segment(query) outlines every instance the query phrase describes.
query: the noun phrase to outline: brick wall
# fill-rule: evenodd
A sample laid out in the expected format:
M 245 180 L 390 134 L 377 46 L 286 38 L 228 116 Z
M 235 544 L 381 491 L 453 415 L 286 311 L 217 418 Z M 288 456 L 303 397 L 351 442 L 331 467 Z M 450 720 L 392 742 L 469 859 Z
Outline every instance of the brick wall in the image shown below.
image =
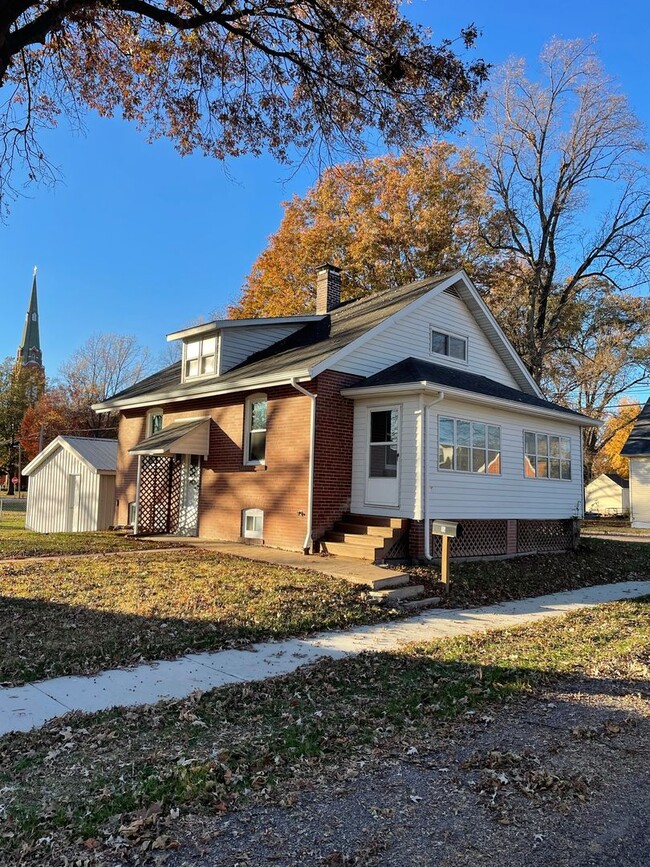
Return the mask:
M 316 541 L 350 508 L 351 490 L 354 402 L 340 395 L 341 389 L 358 382 L 361 377 L 330 371 L 326 371 L 317 377 L 315 385 L 317 394 L 316 411 L 316 441 L 314 474 L 313 537 Z
M 182 404 L 163 405 L 165 426 L 170 420 L 208 415 L 214 420 L 210 433 L 210 455 L 202 463 L 199 508 L 199 535 L 204 538 L 235 540 L 240 539 L 242 510 L 253 507 L 264 510 L 264 541 L 267 545 L 302 550 L 307 524 L 309 452 L 310 444 L 310 400 L 290 386 L 267 389 L 267 433 L 265 466 L 243 466 L 243 454 L 245 394 L 232 395 L 192 401 Z M 128 503 L 135 499 L 137 457 L 128 454 L 128 450 L 144 438 L 146 410 L 123 412 L 120 423 L 116 496 L 119 500 L 118 523 L 126 524 Z

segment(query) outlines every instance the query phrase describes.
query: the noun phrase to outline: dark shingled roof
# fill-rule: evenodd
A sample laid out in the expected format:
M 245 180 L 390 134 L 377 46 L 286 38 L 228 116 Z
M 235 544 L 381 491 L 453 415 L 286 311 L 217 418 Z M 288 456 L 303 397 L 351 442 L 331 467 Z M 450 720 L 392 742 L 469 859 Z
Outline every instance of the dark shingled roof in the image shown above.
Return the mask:
M 370 388 L 379 386 L 400 385 L 427 381 L 442 387 L 455 388 L 496 398 L 560 412 L 573 418 L 586 419 L 587 417 L 550 401 L 505 385 L 478 374 L 410 357 L 391 366 L 357 383 L 354 388 Z
M 621 452 L 621 455 L 627 457 L 650 455 L 650 399 L 649 399 L 637 418 L 628 438 Z
M 204 392 L 213 383 L 221 389 L 231 387 L 235 390 L 240 380 L 296 370 L 308 370 L 329 357 L 451 276 L 451 272 L 384 291 L 375 295 L 342 305 L 318 321 L 306 324 L 291 335 L 267 348 L 252 355 L 236 367 L 218 376 L 181 383 L 181 363 L 177 363 L 108 398 L 103 404 L 108 408 L 114 400 L 126 400 L 146 395 L 148 400 L 161 391 L 160 401 L 164 402 L 166 390 L 172 389 L 177 393 L 187 394 L 188 398 L 197 392 Z
M 609 479 L 620 487 L 624 489 L 629 489 L 629 480 L 624 478 L 616 473 L 604 473 Z

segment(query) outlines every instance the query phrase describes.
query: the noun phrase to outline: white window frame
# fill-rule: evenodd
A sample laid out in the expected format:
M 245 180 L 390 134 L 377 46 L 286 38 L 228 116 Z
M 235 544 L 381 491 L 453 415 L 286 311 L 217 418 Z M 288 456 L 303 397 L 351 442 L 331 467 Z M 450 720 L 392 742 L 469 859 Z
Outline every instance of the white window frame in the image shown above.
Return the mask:
M 573 453 L 572 440 L 570 436 L 544 431 L 537 431 L 525 428 L 522 432 L 522 472 L 525 479 L 533 481 L 539 480 L 544 481 L 572 483 L 573 479 Z M 551 459 L 550 450 L 552 437 L 559 440 L 560 457 L 553 459 L 559 461 L 559 466 L 560 475 L 558 479 L 550 476 Z M 526 462 L 528 455 L 534 456 L 532 452 L 526 450 L 526 433 L 535 437 L 535 475 L 526 474 Z M 538 451 L 538 437 L 545 437 L 547 442 L 547 454 L 540 456 L 547 461 L 547 476 L 538 476 L 538 462 L 540 455 Z M 569 478 L 563 478 L 562 473 L 562 464 L 567 462 L 562 456 L 562 440 L 567 440 L 569 445 Z
M 438 471 L 444 473 L 459 473 L 476 477 L 497 478 L 503 475 L 502 426 L 494 423 L 477 419 L 461 418 L 439 414 L 438 421 L 437 439 L 438 437 L 437 467 Z M 453 466 L 449 468 L 440 466 L 440 452 L 441 446 L 440 427 L 442 419 L 454 422 L 453 462 Z M 464 422 L 470 424 L 470 442 L 468 447 L 470 469 L 465 470 L 456 468 L 456 451 L 458 447 L 457 438 L 457 422 Z M 475 471 L 471 468 L 473 463 L 473 452 L 475 448 L 485 451 L 485 462 L 486 472 Z M 485 426 L 486 447 L 473 445 L 473 424 L 479 424 Z M 488 464 L 488 456 L 491 451 L 498 452 L 499 468 L 499 473 L 491 473 L 487 471 Z M 489 427 L 496 428 L 499 432 L 499 449 L 489 449 Z
M 465 335 L 460 334 L 441 329 L 431 324 L 429 332 L 429 352 L 431 356 L 439 358 L 444 358 L 459 364 L 468 365 L 469 347 L 469 338 Z M 442 353 L 438 352 L 433 349 L 433 337 L 434 333 L 442 335 L 449 340 L 449 337 L 464 341 L 465 351 L 465 357 L 461 359 L 446 353 Z
M 135 526 L 137 522 L 137 501 L 132 501 L 128 503 L 127 510 L 127 526 Z M 133 517 L 133 520 L 130 519 Z
M 214 377 L 218 375 L 220 362 L 221 343 L 219 331 L 214 333 L 206 334 L 191 340 L 184 341 L 183 346 L 182 369 L 182 381 L 195 380 Z M 187 356 L 187 352 L 188 346 L 199 343 L 199 352 L 197 358 L 199 372 L 194 375 L 187 374 L 187 364 L 189 360 Z M 214 371 L 207 373 L 200 373 L 202 359 L 210 357 L 214 357 Z M 204 341 L 214 339 L 215 343 L 214 353 L 203 353 L 202 349 Z
M 251 466 L 266 465 L 266 449 L 268 434 L 268 399 L 266 393 L 256 393 L 248 397 L 245 402 L 244 421 L 244 446 L 243 451 L 244 465 Z M 261 431 L 263 429 L 265 433 L 265 457 L 261 460 L 250 457 L 250 439 L 252 433 Z M 253 404 L 265 401 L 267 415 L 265 428 L 252 429 L 252 412 Z
M 164 425 L 164 414 L 163 409 L 159 407 L 155 407 L 147 411 L 146 420 L 146 438 L 150 437 L 155 433 L 152 429 L 152 421 L 154 417 L 159 416 L 161 417 L 161 431 Z
M 257 508 L 250 508 L 242 511 L 242 538 L 263 539 L 264 519 L 264 510 Z M 260 523 L 259 529 L 247 530 L 247 518 L 257 519 L 259 517 Z

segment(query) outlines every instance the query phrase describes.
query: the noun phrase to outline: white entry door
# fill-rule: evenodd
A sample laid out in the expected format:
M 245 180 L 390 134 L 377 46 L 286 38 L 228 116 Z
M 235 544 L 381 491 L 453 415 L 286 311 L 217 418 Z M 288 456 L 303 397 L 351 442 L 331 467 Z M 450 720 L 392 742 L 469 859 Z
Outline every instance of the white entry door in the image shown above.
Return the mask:
M 79 528 L 80 483 L 80 475 L 68 475 L 68 481 L 67 504 L 66 529 L 69 532 L 78 532 Z
M 400 406 L 394 406 L 385 408 L 369 410 L 368 427 L 368 445 L 366 491 L 366 503 L 373 505 L 399 506 L 399 447 L 400 425 Z

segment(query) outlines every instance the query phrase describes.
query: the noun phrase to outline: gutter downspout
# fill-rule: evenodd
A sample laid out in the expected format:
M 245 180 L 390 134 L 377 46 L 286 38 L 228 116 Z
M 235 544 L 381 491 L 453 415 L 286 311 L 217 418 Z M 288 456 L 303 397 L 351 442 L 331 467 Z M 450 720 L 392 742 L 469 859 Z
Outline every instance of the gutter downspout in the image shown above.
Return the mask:
M 295 378 L 290 379 L 291 386 L 304 395 L 310 398 L 311 402 L 310 415 L 310 446 L 309 469 L 308 492 L 307 523 L 307 527 L 305 539 L 303 545 L 303 550 L 305 554 L 310 553 L 312 547 L 313 511 L 313 497 L 315 466 L 315 435 L 316 403 L 317 395 L 309 391 L 297 382 Z
M 431 548 L 431 539 L 429 531 L 430 518 L 429 511 L 428 480 L 429 449 L 428 436 L 428 413 L 429 409 L 443 400 L 445 396 L 444 392 L 440 391 L 436 399 L 424 405 L 422 418 L 423 432 L 422 442 L 423 460 L 423 475 L 422 488 L 423 506 L 422 511 L 424 518 L 424 556 L 426 560 L 432 561 Z

